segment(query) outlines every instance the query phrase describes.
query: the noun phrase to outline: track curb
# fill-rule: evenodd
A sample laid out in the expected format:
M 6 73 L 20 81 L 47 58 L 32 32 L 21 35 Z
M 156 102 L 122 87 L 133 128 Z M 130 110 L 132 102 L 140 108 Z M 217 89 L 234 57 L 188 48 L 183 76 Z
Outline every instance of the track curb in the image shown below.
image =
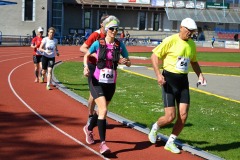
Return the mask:
M 177 140 L 176 142 L 175 140 L 176 145 L 180 146 L 182 149 L 183 150 L 188 152 L 194 155 L 210 160 L 224 160 L 224 159 L 220 157 L 207 152 L 202 150 L 201 149 L 181 142 L 182 141 Z M 107 117 L 108 117 L 131 128 L 141 132 L 148 135 L 150 131 L 150 129 L 142 126 L 137 123 L 127 119 L 114 113 L 110 112 L 108 112 Z M 85 106 L 87 107 L 87 100 L 73 92 L 63 85 L 57 79 L 54 74 L 54 67 L 53 70 L 53 75 L 52 73 L 53 84 L 61 91 L 70 97 L 81 103 Z M 158 133 L 158 139 L 161 140 L 165 142 L 167 142 L 168 138 L 168 136 Z M 62 61 L 58 61 L 60 62 L 56 62 L 56 66 L 62 64 Z

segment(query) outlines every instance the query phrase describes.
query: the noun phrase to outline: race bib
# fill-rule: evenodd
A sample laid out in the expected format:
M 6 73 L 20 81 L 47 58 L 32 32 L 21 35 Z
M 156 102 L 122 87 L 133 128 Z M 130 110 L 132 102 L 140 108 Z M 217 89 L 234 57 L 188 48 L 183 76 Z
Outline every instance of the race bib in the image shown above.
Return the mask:
M 191 59 L 179 56 L 177 60 L 176 68 L 177 70 L 185 72 L 188 71 L 188 68 L 190 60 Z
M 115 79 L 115 74 L 116 76 L 115 71 L 116 70 L 110 69 L 105 68 L 100 70 L 99 82 L 104 83 L 115 83 L 114 81 Z
M 51 55 L 53 52 L 53 48 L 47 47 L 49 48 L 47 48 L 45 53 L 49 55 Z

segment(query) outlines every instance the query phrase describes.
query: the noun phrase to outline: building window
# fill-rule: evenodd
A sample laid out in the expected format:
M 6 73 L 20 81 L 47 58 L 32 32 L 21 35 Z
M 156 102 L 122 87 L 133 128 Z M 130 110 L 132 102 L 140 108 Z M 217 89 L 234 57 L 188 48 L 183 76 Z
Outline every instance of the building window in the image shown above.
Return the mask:
M 63 30 L 62 26 L 63 26 L 62 24 L 64 20 L 63 19 L 63 4 L 62 0 L 53 0 L 52 3 L 52 22 L 51 26 L 53 26 L 56 30 L 55 36 L 58 37 L 58 36 L 62 36 L 62 30 Z
M 145 30 L 145 26 L 146 14 L 145 12 L 140 12 L 140 17 L 139 26 L 139 30 Z
M 153 28 L 154 31 L 158 31 L 159 29 L 159 14 L 157 13 L 154 14 Z
M 90 28 L 91 14 L 91 12 L 89 11 L 85 11 L 84 16 L 84 28 Z
M 25 4 L 24 19 L 26 21 L 32 21 L 33 19 L 33 0 L 25 0 Z

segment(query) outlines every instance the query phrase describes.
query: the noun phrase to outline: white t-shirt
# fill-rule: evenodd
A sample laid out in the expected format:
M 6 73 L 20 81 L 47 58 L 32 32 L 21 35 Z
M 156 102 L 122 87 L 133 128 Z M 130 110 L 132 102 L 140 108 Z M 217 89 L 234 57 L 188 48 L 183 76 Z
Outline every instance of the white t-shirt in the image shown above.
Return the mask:
M 42 43 L 44 44 L 45 51 L 43 55 L 49 58 L 51 58 L 55 57 L 57 43 L 58 43 L 57 39 L 53 38 L 55 39 L 52 40 L 47 37 L 46 37 L 42 39 Z

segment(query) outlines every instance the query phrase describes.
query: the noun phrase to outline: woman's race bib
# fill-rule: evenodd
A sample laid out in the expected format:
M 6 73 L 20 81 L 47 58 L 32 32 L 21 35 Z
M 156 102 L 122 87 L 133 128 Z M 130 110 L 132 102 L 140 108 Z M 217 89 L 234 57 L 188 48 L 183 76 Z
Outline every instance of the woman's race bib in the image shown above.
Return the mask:
M 48 47 L 47 48 L 45 53 L 49 55 L 53 54 L 54 52 L 54 48 Z
M 111 69 L 103 68 L 105 69 L 100 69 L 99 82 L 104 83 L 116 83 L 114 82 L 116 74 L 115 71 L 116 73 L 116 71 L 112 69 Z

